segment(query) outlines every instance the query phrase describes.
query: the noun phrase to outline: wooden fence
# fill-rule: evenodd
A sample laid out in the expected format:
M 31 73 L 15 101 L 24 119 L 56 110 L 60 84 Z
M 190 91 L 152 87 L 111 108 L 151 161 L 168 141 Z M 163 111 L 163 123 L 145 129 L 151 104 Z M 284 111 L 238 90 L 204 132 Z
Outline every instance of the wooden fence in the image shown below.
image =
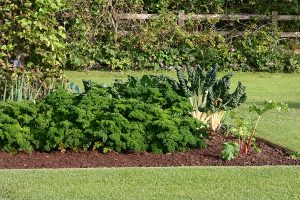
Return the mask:
M 245 14 L 201 14 L 197 15 L 191 14 L 185 14 L 184 12 L 180 12 L 178 16 L 177 17 L 177 23 L 180 24 L 184 24 L 184 21 L 191 20 L 204 20 L 202 21 L 209 20 L 232 21 L 243 20 L 253 20 L 251 19 L 260 20 L 268 20 L 273 23 L 277 25 L 279 21 L 299 21 L 299 28 L 300 26 L 300 15 L 278 15 L 278 12 L 274 11 L 273 10 L 272 15 Z M 119 20 L 146 20 L 155 18 L 159 18 L 160 16 L 156 14 L 140 14 L 127 13 L 123 14 L 118 14 L 114 17 Z M 282 32 L 281 37 L 284 38 L 299 38 L 300 36 L 300 32 Z M 225 35 L 230 33 L 230 31 L 220 31 L 220 33 Z M 237 32 L 238 35 L 242 35 L 244 33 L 242 32 Z

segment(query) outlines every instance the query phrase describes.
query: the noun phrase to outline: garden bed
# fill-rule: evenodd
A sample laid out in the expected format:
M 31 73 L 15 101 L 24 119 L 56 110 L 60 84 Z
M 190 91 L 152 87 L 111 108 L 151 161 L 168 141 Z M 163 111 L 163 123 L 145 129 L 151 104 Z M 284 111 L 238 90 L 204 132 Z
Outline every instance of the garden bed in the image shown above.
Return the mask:
M 240 154 L 235 160 L 229 161 L 223 161 L 221 158 L 221 147 L 224 142 L 229 139 L 234 139 L 233 136 L 226 136 L 222 134 L 218 134 L 216 135 L 212 135 L 208 141 L 207 139 L 208 148 L 204 149 L 194 149 L 184 153 L 180 152 L 165 154 L 155 154 L 147 152 L 137 153 L 128 152 L 126 153 L 122 153 L 110 152 L 106 154 L 96 151 L 77 152 L 71 151 L 62 152 L 58 151 L 49 153 L 39 152 L 34 152 L 31 154 L 21 152 L 14 155 L 2 152 L 0 154 L 0 168 L 16 168 L 20 169 L 25 168 L 81 168 L 104 167 L 154 167 L 177 166 L 250 166 L 273 165 L 300 165 L 300 159 L 296 160 L 289 158 L 288 153 L 281 148 L 261 140 L 257 140 L 256 145 L 260 147 L 261 153 L 257 153 L 251 150 L 248 155 Z

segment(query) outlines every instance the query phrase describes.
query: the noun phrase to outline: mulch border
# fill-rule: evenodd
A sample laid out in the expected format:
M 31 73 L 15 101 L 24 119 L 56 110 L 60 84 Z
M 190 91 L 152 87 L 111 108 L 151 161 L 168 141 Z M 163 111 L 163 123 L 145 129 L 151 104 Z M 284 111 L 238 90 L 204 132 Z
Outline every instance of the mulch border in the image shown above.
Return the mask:
M 266 139 L 260 137 L 256 137 L 254 138 L 258 141 L 260 141 L 272 147 L 280 150 L 287 154 L 290 154 L 294 152 L 294 151 L 288 148 L 282 146 L 278 144 L 272 142 Z
M 108 168 L 131 167 L 169 167 L 192 166 L 258 166 L 273 165 L 277 166 L 282 165 L 300 165 L 300 159 L 293 159 L 288 157 L 293 151 L 290 149 L 274 143 L 266 139 L 259 137 L 255 137 L 262 150 L 262 154 L 258 154 L 253 150 L 249 152 L 248 156 L 241 154 L 234 160 L 227 161 L 221 160 L 220 153 L 222 144 L 226 141 L 232 139 L 233 135 L 219 134 L 221 135 L 213 135 L 208 142 L 207 140 L 208 148 L 206 149 L 192 149 L 186 152 L 178 152 L 162 154 L 155 154 L 148 152 L 140 152 L 136 153 L 132 152 L 123 153 L 111 152 L 106 154 L 96 151 L 87 151 L 79 152 L 69 151 L 63 152 L 59 151 L 49 152 L 33 152 L 33 155 L 25 152 L 20 152 L 15 155 L 8 155 L 10 153 L 0 152 L 0 169 L 34 169 L 53 168 L 57 169 L 68 168 Z

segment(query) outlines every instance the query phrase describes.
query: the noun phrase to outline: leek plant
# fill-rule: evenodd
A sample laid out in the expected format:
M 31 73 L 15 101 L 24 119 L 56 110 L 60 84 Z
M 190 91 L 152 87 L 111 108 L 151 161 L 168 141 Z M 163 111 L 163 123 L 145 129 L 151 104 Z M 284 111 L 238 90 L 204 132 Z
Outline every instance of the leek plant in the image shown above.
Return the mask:
M 54 70 L 49 70 L 41 71 L 37 68 L 28 70 L 23 67 L 16 68 L 15 66 L 8 64 L 2 64 L 0 70 L 0 99 L 3 101 L 21 101 L 25 100 L 34 101 L 34 102 L 38 99 L 43 98 L 51 92 L 58 84 L 63 85 L 65 84 L 65 80 L 64 75 L 62 71 Z

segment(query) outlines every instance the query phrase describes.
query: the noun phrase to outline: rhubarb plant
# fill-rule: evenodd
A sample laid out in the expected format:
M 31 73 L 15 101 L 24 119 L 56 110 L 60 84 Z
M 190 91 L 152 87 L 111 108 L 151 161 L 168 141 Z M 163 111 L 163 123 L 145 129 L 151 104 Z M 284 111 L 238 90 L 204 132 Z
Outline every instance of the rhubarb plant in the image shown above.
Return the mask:
M 238 116 L 235 112 L 230 113 L 233 119 L 234 119 L 236 123 L 236 127 L 231 128 L 230 131 L 239 137 L 240 141 L 240 147 L 241 151 L 245 153 L 247 155 L 251 148 L 251 145 L 253 145 L 254 137 L 259 121 L 260 122 L 262 115 L 271 110 L 275 109 L 279 111 L 288 111 L 288 105 L 284 103 L 280 102 L 280 103 L 272 101 L 272 100 L 269 101 L 265 100 L 264 104 L 261 106 L 256 105 L 255 103 L 250 106 L 249 108 L 249 112 L 251 112 L 255 113 L 255 117 L 254 120 L 247 120 Z
M 227 141 L 229 142 L 225 142 L 222 146 L 222 159 L 225 160 L 231 160 L 235 159 L 238 155 L 240 150 L 239 148 L 239 144 L 236 143 L 231 141 Z
M 230 80 L 233 75 L 231 72 L 220 79 L 217 78 L 217 73 L 218 67 L 216 66 L 212 68 L 207 72 L 203 71 L 205 70 L 199 66 L 194 67 L 196 68 L 187 67 L 187 79 L 181 69 L 177 69 L 177 75 L 179 82 L 179 86 L 182 92 L 182 94 L 190 98 L 192 104 L 194 109 L 192 115 L 196 118 L 201 121 L 209 124 L 211 130 L 216 131 L 221 127 L 221 122 L 226 111 L 232 110 L 242 104 L 246 99 L 246 88 L 239 82 L 236 88 L 233 93 L 230 93 Z

